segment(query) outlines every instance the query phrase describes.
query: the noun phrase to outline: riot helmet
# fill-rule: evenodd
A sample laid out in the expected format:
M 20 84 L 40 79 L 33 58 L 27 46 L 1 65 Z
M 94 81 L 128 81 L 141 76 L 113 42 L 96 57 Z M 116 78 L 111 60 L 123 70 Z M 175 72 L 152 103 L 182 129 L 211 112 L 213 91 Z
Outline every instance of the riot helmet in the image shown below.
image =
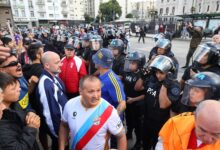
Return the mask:
M 80 47 L 81 42 L 80 39 L 75 37 L 73 45 L 75 49 L 79 49 Z
M 174 74 L 174 73 L 176 69 L 174 63 L 172 59 L 166 56 L 162 55 L 159 55 L 155 57 L 151 62 L 149 66 L 150 69 L 154 69 L 159 70 L 164 73 L 169 73 L 169 72 L 173 74 Z
M 113 39 L 110 44 L 109 47 L 111 50 L 118 50 L 119 55 L 120 54 L 124 52 L 124 42 L 120 39 Z
M 80 32 L 79 31 L 75 31 L 73 35 L 75 37 L 79 37 L 80 36 Z
M 165 39 L 165 35 L 162 33 L 158 33 L 160 34 L 155 34 L 153 37 L 153 38 L 156 43 L 159 39 L 163 38 L 161 39 Z
M 103 41 L 101 37 L 102 36 L 97 35 L 93 35 L 90 40 L 90 46 L 91 50 L 97 51 L 101 49 L 102 47 Z
M 91 38 L 92 35 L 89 33 L 87 33 L 83 35 L 81 39 L 83 49 L 84 48 L 89 47 L 90 43 L 89 42 Z
M 171 47 L 171 43 L 170 40 L 162 38 L 158 39 L 156 43 L 156 47 L 164 49 L 168 50 L 166 49 L 169 49 Z
M 196 106 L 202 101 L 208 99 L 212 99 L 219 100 L 220 98 L 220 77 L 218 74 L 211 72 L 200 72 L 196 74 L 192 77 L 192 78 L 186 81 L 185 84 L 183 93 L 181 101 L 184 105 L 195 106 Z
M 136 51 L 133 52 L 128 54 L 125 60 L 124 69 L 124 71 L 128 72 L 132 71 L 131 66 L 133 63 L 137 63 L 137 69 L 140 69 L 144 67 L 142 66 L 144 66 L 146 62 L 146 58 L 144 54 L 142 53 L 140 53 Z
M 193 56 L 193 63 L 199 65 L 199 66 L 212 65 L 220 65 L 220 49 L 219 45 L 211 42 L 209 42 L 199 45 L 195 52 Z

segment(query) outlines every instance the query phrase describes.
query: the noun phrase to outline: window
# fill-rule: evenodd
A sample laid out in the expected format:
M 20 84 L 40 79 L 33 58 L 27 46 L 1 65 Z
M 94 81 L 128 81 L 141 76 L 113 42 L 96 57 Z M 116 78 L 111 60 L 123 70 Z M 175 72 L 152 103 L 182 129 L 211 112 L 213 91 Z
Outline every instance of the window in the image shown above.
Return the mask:
M 29 7 L 29 8 L 33 8 L 33 6 L 32 1 L 28 1 Z
M 30 16 L 33 17 L 34 17 L 34 12 L 32 11 L 30 11 Z
M 163 8 L 160 8 L 160 15 L 164 14 L 163 13 Z
M 49 14 L 49 16 L 51 19 L 54 15 L 53 14 Z
M 207 8 L 207 12 L 209 12 L 209 10 L 210 6 L 208 4 Z
M 172 10 L 172 15 L 176 14 L 175 13 L 175 7 L 173 7 Z
M 40 18 L 41 17 L 44 17 L 44 13 L 39 13 Z
M 185 14 L 185 6 L 183 6 L 183 14 Z
M 23 10 L 21 11 L 22 17 L 26 17 L 25 10 Z
M 161 3 L 163 3 L 163 0 L 161 0 Z
M 65 15 L 63 15 L 64 18 L 68 18 L 67 17 L 66 13 Z
M 199 12 L 201 12 L 201 2 L 199 5 Z
M 220 10 L 219 9 L 219 2 L 218 0 L 216 7 L 216 11 Z
M 10 13 L 8 9 L 5 11 L 5 14 L 9 14 Z
M 169 13 L 169 7 L 167 7 L 166 10 L 166 15 L 170 14 Z
M 17 9 L 16 11 L 15 9 L 14 14 L 16 17 L 19 17 L 19 13 Z

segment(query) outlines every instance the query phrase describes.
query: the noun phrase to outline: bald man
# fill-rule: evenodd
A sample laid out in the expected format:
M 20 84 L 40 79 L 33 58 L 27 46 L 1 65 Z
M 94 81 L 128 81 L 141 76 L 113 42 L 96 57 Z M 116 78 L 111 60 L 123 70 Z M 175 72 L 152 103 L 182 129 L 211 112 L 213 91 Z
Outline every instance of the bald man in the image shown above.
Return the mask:
M 191 149 L 202 150 L 219 150 L 220 148 L 220 103 L 219 101 L 211 100 L 207 100 L 202 102 L 198 105 L 198 106 L 196 110 L 195 115 L 193 114 L 186 113 L 172 118 L 168 120 L 166 124 L 164 125 L 159 134 L 159 142 L 157 143 L 156 150 L 184 150 L 188 149 L 193 150 Z
M 220 35 L 218 34 L 217 34 L 212 37 L 212 41 L 217 44 L 220 44 Z
M 67 98 L 66 98 L 64 85 L 61 79 L 57 76 L 61 71 L 60 66 L 61 68 L 61 63 L 59 55 L 53 52 L 49 51 L 48 51 L 43 54 L 42 59 L 42 61 L 41 59 L 44 68 L 43 72 L 39 80 L 39 82 L 36 93 L 36 98 L 39 105 L 39 112 L 42 120 L 41 131 L 43 131 L 50 135 L 50 136 L 52 140 L 52 149 L 58 149 L 58 131 L 60 124 L 61 117 L 62 111 L 66 102 L 67 102 Z

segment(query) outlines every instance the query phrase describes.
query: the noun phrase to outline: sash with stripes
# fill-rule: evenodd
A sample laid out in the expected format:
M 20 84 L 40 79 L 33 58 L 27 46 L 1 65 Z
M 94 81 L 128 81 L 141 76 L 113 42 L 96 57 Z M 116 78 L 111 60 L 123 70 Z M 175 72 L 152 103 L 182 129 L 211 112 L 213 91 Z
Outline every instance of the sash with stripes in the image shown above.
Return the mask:
M 101 128 L 108 119 L 112 113 L 113 107 L 106 102 L 107 101 L 102 100 L 101 104 L 96 108 L 96 109 L 89 117 L 78 131 L 73 138 L 72 147 L 71 149 L 74 150 L 82 150 L 83 148 Z

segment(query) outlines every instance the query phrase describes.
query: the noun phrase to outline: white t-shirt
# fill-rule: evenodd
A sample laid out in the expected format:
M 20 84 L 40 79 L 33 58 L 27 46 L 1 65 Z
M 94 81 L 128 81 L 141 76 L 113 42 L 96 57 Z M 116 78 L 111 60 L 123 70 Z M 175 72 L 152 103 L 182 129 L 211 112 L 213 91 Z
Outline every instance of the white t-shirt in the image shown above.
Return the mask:
M 113 107 L 108 102 L 101 98 L 100 102 L 97 106 L 93 108 L 87 109 L 82 105 L 81 100 L 81 96 L 79 96 L 69 100 L 65 105 L 62 117 L 62 121 L 67 123 L 70 129 L 70 133 L 71 139 L 70 138 L 71 149 L 74 149 L 79 140 L 82 138 L 91 127 L 93 125 L 99 124 L 100 120 L 100 114 L 109 106 Z M 113 110 L 108 119 L 98 131 L 83 148 L 83 150 L 103 150 L 105 145 L 107 141 L 106 138 L 107 132 L 111 133 L 112 135 L 116 135 L 120 133 L 123 129 L 123 125 L 119 116 L 116 110 L 116 109 L 113 108 Z M 96 117 L 92 117 L 94 119 L 91 119 L 91 116 L 95 116 Z

